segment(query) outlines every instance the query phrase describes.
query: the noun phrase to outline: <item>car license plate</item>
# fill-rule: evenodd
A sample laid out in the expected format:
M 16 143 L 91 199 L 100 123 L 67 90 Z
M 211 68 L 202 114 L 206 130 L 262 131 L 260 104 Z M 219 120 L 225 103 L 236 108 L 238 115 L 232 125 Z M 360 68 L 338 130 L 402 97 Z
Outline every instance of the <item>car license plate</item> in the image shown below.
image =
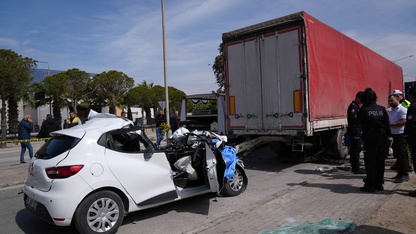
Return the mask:
M 33 199 L 29 197 L 27 197 L 26 202 L 27 206 L 30 208 L 34 210 L 36 210 L 36 209 L 38 202 Z

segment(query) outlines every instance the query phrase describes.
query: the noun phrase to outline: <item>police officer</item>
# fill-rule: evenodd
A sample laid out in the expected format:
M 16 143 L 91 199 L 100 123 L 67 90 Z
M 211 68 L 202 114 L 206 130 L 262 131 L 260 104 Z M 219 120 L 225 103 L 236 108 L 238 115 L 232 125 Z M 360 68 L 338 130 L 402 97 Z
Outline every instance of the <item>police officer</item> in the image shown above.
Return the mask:
M 410 147 L 411 154 L 413 163 L 413 168 L 416 173 L 416 118 L 416 87 L 413 87 L 409 89 L 408 93 L 408 97 L 411 103 L 407 111 L 405 128 L 404 129 L 404 134 L 407 142 Z M 408 192 L 411 197 L 416 197 L 416 190 Z
M 385 156 L 388 149 L 389 140 L 392 140 L 391 135 L 389 119 L 386 109 L 376 103 L 377 99 L 376 93 L 370 88 L 364 90 L 362 102 L 363 102 L 363 106 L 358 115 L 358 121 L 362 127 L 364 147 L 365 152 L 364 155 L 365 169 L 367 177 L 364 181 L 365 182 L 364 186 L 360 188 L 361 191 L 373 193 L 377 190 L 383 190 L 384 178 Z
M 347 131 L 350 142 L 349 152 L 350 156 L 351 169 L 354 174 L 364 174 L 365 172 L 363 169 L 359 167 L 360 163 L 359 164 L 359 160 L 361 149 L 362 140 L 361 137 L 361 127 L 358 121 L 358 114 L 362 104 L 363 90 L 356 93 L 355 100 L 352 101 L 347 110 L 347 118 L 348 124 Z

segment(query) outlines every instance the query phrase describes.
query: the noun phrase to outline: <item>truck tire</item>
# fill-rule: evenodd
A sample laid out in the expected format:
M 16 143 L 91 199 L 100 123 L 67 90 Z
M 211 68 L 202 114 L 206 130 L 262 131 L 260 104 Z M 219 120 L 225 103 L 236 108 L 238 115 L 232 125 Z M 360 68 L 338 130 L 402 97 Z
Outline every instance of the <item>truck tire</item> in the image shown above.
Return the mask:
M 347 157 L 348 153 L 348 148 L 345 143 L 345 141 L 346 129 L 339 129 L 333 131 L 327 132 L 330 134 L 326 136 L 329 137 L 326 144 L 325 145 L 325 153 L 332 158 L 337 159 L 344 159 Z
M 345 143 L 346 134 L 347 132 L 345 128 L 341 129 L 340 128 L 337 132 L 336 137 L 338 151 L 338 155 L 337 153 L 339 159 L 344 159 L 347 157 L 348 153 L 348 148 L 346 144 Z

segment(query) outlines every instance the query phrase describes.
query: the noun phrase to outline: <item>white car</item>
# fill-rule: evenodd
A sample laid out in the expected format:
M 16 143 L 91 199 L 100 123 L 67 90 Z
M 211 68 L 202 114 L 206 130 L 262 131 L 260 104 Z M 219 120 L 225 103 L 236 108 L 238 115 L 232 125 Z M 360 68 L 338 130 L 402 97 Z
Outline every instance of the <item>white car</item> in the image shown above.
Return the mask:
M 132 122 L 126 119 L 107 114 L 95 114 L 83 125 L 53 132 L 52 138 L 39 149 L 29 165 L 28 177 L 23 187 L 25 207 L 41 219 L 58 226 L 68 226 L 73 223 L 80 233 L 115 233 L 122 222 L 124 216 L 128 213 L 199 195 L 213 192 L 227 196 L 234 196 L 243 192 L 248 184 L 241 160 L 237 159 L 231 167 L 225 162 L 220 150 L 222 137 L 209 132 L 198 134 L 186 134 L 186 142 L 171 138 L 167 147 L 160 150 L 149 140 L 140 127 L 134 126 Z

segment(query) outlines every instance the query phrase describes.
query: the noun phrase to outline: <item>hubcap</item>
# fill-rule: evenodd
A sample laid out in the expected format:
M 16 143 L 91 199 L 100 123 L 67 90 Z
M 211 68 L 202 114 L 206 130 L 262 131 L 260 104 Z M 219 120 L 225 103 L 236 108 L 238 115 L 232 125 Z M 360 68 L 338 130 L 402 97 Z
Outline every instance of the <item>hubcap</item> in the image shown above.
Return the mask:
M 88 210 L 87 219 L 88 226 L 95 232 L 105 232 L 113 228 L 119 218 L 119 208 L 116 202 L 109 198 L 100 198 L 91 205 Z
M 230 188 L 234 191 L 240 191 L 242 188 L 244 183 L 244 179 L 242 174 L 237 168 L 233 176 L 228 182 L 230 186 Z

